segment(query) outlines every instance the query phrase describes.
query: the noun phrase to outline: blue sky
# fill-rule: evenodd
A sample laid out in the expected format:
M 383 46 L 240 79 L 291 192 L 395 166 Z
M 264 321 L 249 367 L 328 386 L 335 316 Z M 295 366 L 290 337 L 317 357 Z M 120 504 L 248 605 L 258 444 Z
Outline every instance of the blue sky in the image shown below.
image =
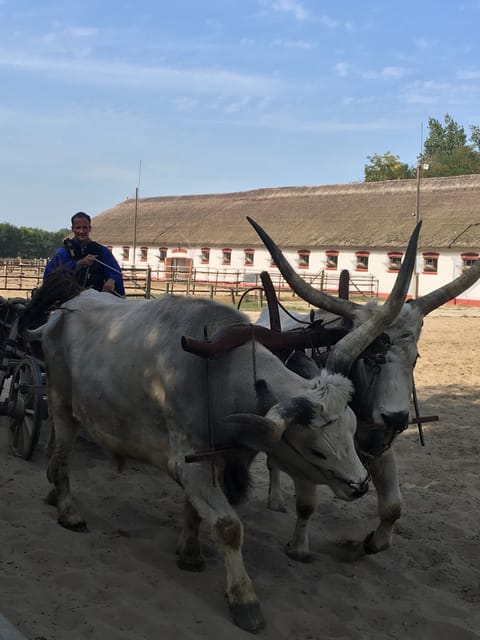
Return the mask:
M 140 197 L 237 191 L 266 187 L 332 184 L 362 181 L 367 156 L 388 151 L 399 155 L 401 160 L 414 165 L 431 116 L 442 121 L 447 112 L 468 131 L 468 124 L 480 124 L 480 1 L 415 0 L 389 4 L 383 0 L 171 0 L 0 0 L 0 130 L 1 222 L 53 230 L 68 226 L 71 214 L 82 209 L 93 216 L 134 194 L 138 186 Z

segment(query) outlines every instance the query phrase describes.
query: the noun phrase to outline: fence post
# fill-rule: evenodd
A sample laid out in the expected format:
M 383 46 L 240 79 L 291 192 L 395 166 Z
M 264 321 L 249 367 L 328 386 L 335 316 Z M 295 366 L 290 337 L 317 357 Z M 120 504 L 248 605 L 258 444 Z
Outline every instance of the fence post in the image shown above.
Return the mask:
M 151 297 L 151 281 L 152 277 L 151 272 L 151 268 L 149 265 L 147 268 L 146 278 L 145 289 L 145 297 L 148 299 L 152 298 Z

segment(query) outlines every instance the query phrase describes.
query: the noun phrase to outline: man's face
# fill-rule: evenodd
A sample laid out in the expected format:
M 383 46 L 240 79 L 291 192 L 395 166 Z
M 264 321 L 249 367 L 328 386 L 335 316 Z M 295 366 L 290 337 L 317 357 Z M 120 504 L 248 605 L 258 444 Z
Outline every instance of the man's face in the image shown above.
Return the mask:
M 88 242 L 91 229 L 91 225 L 87 219 L 82 217 L 75 218 L 72 225 L 72 229 L 75 239 L 82 244 Z

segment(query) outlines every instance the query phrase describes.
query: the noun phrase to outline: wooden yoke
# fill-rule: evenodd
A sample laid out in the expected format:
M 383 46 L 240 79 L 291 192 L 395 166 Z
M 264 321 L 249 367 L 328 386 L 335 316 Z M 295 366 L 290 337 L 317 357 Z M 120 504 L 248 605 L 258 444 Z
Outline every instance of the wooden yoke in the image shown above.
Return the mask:
M 183 349 L 199 356 L 209 358 L 217 358 L 232 349 L 242 345 L 253 338 L 275 353 L 285 349 L 301 349 L 330 346 L 336 344 L 346 333 L 346 329 L 339 327 L 326 327 L 320 322 L 316 322 L 306 327 L 284 332 L 276 331 L 262 326 L 244 323 L 234 324 L 221 331 L 210 340 L 202 340 L 182 335 L 181 344 Z

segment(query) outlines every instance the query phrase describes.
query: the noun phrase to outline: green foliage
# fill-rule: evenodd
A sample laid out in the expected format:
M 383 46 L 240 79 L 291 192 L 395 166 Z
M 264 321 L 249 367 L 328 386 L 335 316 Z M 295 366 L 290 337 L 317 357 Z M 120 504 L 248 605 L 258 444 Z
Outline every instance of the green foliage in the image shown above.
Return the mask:
M 443 126 L 438 120 L 429 117 L 429 135 L 425 142 L 422 161 L 429 163 L 428 176 L 435 177 L 473 174 L 480 173 L 480 130 L 478 126 L 470 126 L 471 134 L 471 144 L 468 144 L 467 136 L 463 128 L 446 113 Z
M 429 177 L 438 177 L 476 174 L 480 173 L 480 153 L 467 145 L 459 147 L 448 153 L 438 154 L 427 159 L 429 168 L 424 174 Z
M 47 258 L 53 255 L 62 242 L 64 238 L 69 233 L 68 229 L 62 229 L 56 232 L 50 232 L 39 229 L 24 227 L 16 227 L 8 223 L 0 223 L 0 258 Z
M 405 179 L 414 177 L 415 173 L 415 169 L 408 166 L 408 164 L 401 162 L 398 155 L 394 155 L 389 152 L 387 152 L 382 155 L 376 154 L 367 157 L 369 164 L 366 164 L 364 168 L 365 181 L 368 182 Z
M 464 128 L 460 126 L 447 114 L 444 117 L 444 126 L 437 120 L 433 118 L 429 118 L 428 123 L 429 131 L 429 135 L 425 141 L 423 154 L 425 158 L 432 159 L 436 157 L 448 155 L 453 153 L 458 149 L 466 146 L 467 142 L 467 138 Z
M 425 141 L 422 155 L 412 167 L 400 161 L 399 157 L 388 152 L 382 155 L 368 156 L 369 164 L 365 165 L 365 182 L 408 178 L 415 178 L 417 163 L 428 164 L 428 169 L 422 174 L 426 177 L 437 177 L 476 174 L 480 174 L 480 127 L 476 125 L 470 125 L 470 142 L 463 126 L 459 125 L 450 115 L 446 114 L 442 123 L 431 116 L 428 121 L 429 133 Z
M 473 149 L 479 152 L 480 152 L 480 127 L 475 125 L 470 125 L 471 134 L 470 138 Z

